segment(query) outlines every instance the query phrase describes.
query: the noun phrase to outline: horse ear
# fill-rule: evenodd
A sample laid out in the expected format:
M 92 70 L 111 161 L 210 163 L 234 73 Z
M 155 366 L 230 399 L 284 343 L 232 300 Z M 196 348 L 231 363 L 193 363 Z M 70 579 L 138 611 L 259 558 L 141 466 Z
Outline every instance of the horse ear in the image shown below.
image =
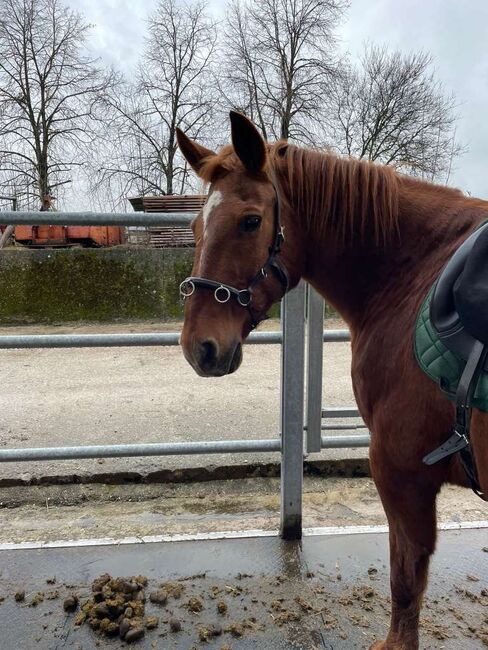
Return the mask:
M 231 130 L 232 144 L 237 155 L 247 170 L 251 172 L 260 172 L 264 167 L 266 159 L 266 153 L 265 142 L 255 126 L 247 117 L 240 113 L 235 111 L 230 111 Z
M 197 174 L 199 174 L 204 159 L 215 156 L 215 152 L 202 146 L 195 141 L 191 140 L 181 129 L 177 128 L 176 131 L 177 140 L 180 150 L 187 161 Z

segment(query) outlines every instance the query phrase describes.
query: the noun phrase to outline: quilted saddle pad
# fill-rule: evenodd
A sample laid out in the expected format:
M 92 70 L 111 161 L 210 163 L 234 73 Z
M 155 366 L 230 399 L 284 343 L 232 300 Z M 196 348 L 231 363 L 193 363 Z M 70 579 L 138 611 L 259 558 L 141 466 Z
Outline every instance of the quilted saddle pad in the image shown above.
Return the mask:
M 432 288 L 420 308 L 416 323 L 414 346 L 415 355 L 420 367 L 431 379 L 435 381 L 446 394 L 448 398 L 454 401 L 457 387 L 466 362 L 447 349 L 438 337 L 430 321 L 430 303 L 433 292 Z M 488 372 L 481 372 L 473 399 L 473 406 L 484 411 L 488 411 Z

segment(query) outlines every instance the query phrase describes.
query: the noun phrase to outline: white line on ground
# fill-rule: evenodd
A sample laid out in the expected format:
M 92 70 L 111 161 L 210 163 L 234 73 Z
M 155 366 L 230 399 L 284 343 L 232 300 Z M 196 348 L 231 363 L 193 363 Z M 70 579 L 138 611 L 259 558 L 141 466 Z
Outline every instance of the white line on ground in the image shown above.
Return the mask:
M 12 543 L 0 543 L 0 551 L 11 550 L 28 550 L 62 548 L 138 544 L 189 541 L 203 541 L 225 539 L 237 539 L 267 537 L 273 537 L 278 536 L 278 531 L 251 530 L 243 531 L 225 531 L 191 534 L 169 535 L 156 535 L 136 537 L 117 538 L 95 538 L 72 540 L 39 541 Z M 339 526 L 306 528 L 302 531 L 304 536 L 350 535 L 355 534 L 388 533 L 388 527 L 384 525 L 366 526 Z M 488 528 L 488 520 L 480 521 L 452 522 L 441 523 L 438 527 L 439 530 L 452 530 L 481 529 Z

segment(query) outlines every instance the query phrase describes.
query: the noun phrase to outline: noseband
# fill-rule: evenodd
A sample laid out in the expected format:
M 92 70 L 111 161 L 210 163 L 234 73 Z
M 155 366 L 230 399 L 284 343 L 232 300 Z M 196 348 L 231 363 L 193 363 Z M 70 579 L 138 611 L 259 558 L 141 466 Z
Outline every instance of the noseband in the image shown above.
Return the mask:
M 274 235 L 273 242 L 269 249 L 269 254 L 266 261 L 244 289 L 238 289 L 227 284 L 201 277 L 193 276 L 187 277 L 180 285 L 180 294 L 183 299 L 187 298 L 194 294 L 196 288 L 204 288 L 213 290 L 215 299 L 218 303 L 225 304 L 233 297 L 240 306 L 247 309 L 250 315 L 252 330 L 264 319 L 260 318 L 252 308 L 253 294 L 255 287 L 267 278 L 269 270 L 276 276 L 282 286 L 283 296 L 289 289 L 289 276 L 284 266 L 278 258 L 282 245 L 285 240 L 283 227 L 280 220 L 280 203 L 278 193 L 275 186 L 276 199 L 274 206 Z

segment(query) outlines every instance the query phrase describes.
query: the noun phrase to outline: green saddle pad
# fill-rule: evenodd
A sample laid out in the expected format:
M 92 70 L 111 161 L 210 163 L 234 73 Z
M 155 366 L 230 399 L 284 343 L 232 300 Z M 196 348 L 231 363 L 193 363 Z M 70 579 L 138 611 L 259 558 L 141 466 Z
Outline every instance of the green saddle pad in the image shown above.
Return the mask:
M 441 387 L 450 399 L 454 400 L 457 386 L 466 363 L 449 350 L 445 346 L 438 337 L 430 321 L 430 302 L 435 288 L 432 288 L 421 306 L 416 322 L 414 348 L 416 358 L 422 370 Z M 480 376 L 473 400 L 473 406 L 484 411 L 488 411 L 488 373 L 483 371 Z

